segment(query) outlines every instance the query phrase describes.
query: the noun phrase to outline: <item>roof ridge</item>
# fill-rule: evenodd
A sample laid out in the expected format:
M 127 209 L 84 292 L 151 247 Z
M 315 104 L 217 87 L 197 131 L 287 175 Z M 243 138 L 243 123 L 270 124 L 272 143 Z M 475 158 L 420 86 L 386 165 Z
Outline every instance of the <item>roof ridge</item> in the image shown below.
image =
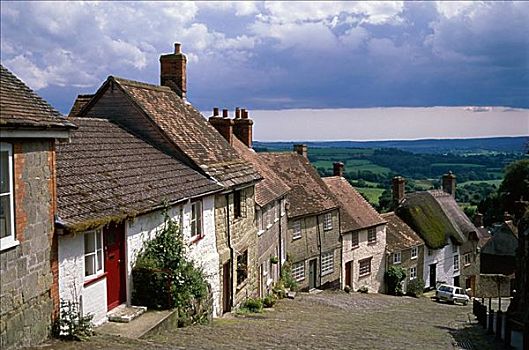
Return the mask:
M 165 92 L 172 91 L 169 87 L 165 86 L 158 85 L 127 79 L 111 75 L 109 78 L 119 83 L 124 85 L 128 85 L 136 87 L 148 89 L 156 91 L 160 91 Z

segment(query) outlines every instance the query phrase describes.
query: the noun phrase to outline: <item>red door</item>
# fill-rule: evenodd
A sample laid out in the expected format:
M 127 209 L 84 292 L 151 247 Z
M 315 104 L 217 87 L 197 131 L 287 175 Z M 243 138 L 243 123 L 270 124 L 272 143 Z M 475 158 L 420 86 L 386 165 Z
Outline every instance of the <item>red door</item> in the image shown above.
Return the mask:
M 107 301 L 108 311 L 126 301 L 125 264 L 125 231 L 123 223 L 111 223 L 104 227 L 103 231 L 105 250 L 105 270 L 107 274 Z

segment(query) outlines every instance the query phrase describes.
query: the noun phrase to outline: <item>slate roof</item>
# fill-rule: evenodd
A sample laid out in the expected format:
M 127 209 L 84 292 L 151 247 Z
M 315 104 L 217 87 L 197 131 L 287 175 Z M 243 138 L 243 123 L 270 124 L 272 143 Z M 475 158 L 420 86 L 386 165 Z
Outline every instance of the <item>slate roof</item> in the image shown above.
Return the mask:
M 0 64 L 0 125 L 2 128 L 6 127 L 34 129 L 54 129 L 65 130 L 75 128 L 75 125 L 69 122 L 56 110 L 43 99 L 34 92 L 26 85 L 6 68 Z
M 488 229 L 483 227 L 478 227 L 477 230 L 477 234 L 478 240 L 479 238 L 478 245 L 479 247 L 483 247 L 485 243 L 489 242 L 488 241 L 491 237 L 491 235 Z
M 341 229 L 342 233 L 364 229 L 385 223 L 386 221 L 362 196 L 345 178 L 338 176 L 333 176 L 331 177 L 324 177 L 323 180 L 340 204 L 340 213 Z
M 82 108 L 94 97 L 94 94 L 87 94 L 81 95 L 83 94 L 79 95 L 78 95 L 68 115 L 68 119 L 69 118 L 77 117 Z
M 178 149 L 188 157 L 206 173 L 220 182 L 226 187 L 236 186 L 260 180 L 261 176 L 249 163 L 242 160 L 234 149 L 200 113 L 168 87 L 148 84 L 110 76 L 105 84 L 115 82 L 159 129 L 165 134 Z
M 57 164 L 57 179 L 58 215 L 66 227 L 74 231 L 81 231 L 100 226 L 112 220 L 118 220 L 158 208 L 165 201 L 174 202 L 216 191 L 222 190 L 221 186 L 127 131 L 121 127 L 105 119 L 87 118 L 77 118 L 73 120 L 80 128 L 71 133 L 71 143 L 58 143 L 56 152 Z
M 481 249 L 481 254 L 486 254 L 506 256 L 515 256 L 518 245 L 518 240 L 512 226 L 507 223 L 503 222 L 492 225 L 490 229 L 492 236 L 488 241 Z
M 452 196 L 439 190 L 423 191 L 407 194 L 396 210 L 397 215 L 407 223 L 413 230 L 419 234 L 429 248 L 436 249 L 440 249 L 448 243 L 448 239 L 452 239 L 455 243 L 460 244 L 465 242 L 469 233 L 478 231 L 462 211 L 455 200 Z
M 338 208 L 338 203 L 315 169 L 311 165 L 307 158 L 293 152 L 291 153 L 259 153 L 260 158 L 272 169 L 274 169 L 279 176 L 291 189 L 288 193 L 287 197 L 289 204 L 289 209 L 287 212 L 289 218 L 307 215 L 316 215 L 323 212 Z
M 259 173 L 262 177 L 264 179 L 257 183 L 255 187 L 255 201 L 261 208 L 273 201 L 286 195 L 290 188 L 281 179 L 274 170 L 269 167 L 262 159 L 260 153 L 256 153 L 253 149 L 248 148 L 244 143 L 234 136 L 233 147 L 243 159 L 252 164 L 252 165 Z
M 403 221 L 393 212 L 389 212 L 381 215 L 387 222 L 386 231 L 386 249 L 390 252 L 396 252 L 425 244 L 424 242 L 416 232 Z

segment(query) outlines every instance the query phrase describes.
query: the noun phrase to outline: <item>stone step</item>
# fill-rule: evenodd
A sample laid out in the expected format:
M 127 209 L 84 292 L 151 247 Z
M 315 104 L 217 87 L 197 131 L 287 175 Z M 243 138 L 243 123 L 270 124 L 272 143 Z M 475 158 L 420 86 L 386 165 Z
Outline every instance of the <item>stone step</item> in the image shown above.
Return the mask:
M 159 311 L 155 310 L 149 310 L 127 323 L 113 322 L 107 322 L 95 329 L 96 333 L 107 334 L 135 339 L 143 338 L 156 333 L 161 330 L 165 330 L 178 327 L 178 314 L 176 310 L 163 310 Z
M 132 306 L 120 305 L 112 310 L 107 314 L 108 320 L 111 322 L 128 323 L 140 316 L 148 309 L 143 306 Z

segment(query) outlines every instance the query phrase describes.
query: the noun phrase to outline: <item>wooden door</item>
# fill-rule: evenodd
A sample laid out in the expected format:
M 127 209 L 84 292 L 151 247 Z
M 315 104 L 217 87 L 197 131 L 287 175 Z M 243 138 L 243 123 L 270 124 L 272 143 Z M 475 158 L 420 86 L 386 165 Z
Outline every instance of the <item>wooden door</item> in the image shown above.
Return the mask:
M 231 310 L 231 261 L 226 262 L 228 263 L 223 264 L 223 313 L 230 312 Z
M 125 232 L 124 223 L 111 223 L 103 228 L 104 245 L 105 253 L 105 269 L 107 276 L 107 305 L 108 311 L 126 301 L 126 288 L 125 249 Z
M 437 287 L 436 286 L 436 264 L 432 264 L 430 265 L 429 266 L 430 270 L 429 273 L 430 277 L 430 281 L 429 286 L 433 288 Z
M 345 264 L 345 285 L 351 287 L 352 287 L 352 274 L 351 276 L 352 270 L 352 262 L 350 261 Z
M 317 263 L 317 259 L 313 259 L 309 261 L 309 289 L 317 288 L 316 287 L 316 279 Z

